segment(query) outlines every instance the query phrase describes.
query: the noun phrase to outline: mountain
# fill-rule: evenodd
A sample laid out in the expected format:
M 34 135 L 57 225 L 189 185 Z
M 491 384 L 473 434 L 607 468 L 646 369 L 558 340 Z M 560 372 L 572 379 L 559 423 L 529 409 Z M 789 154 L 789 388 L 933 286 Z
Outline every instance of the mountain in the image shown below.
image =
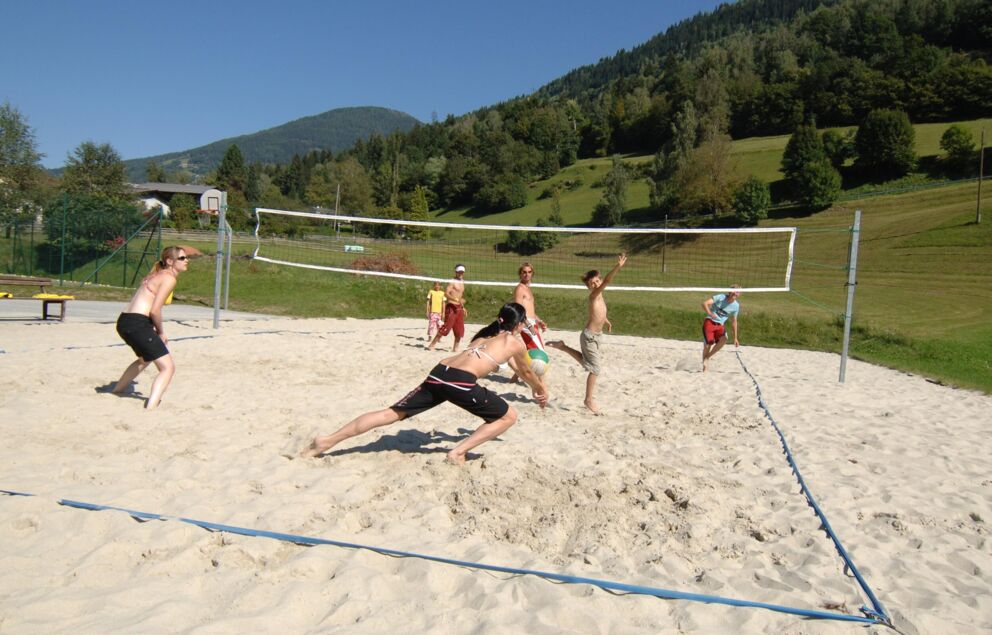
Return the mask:
M 167 172 L 185 170 L 197 176 L 201 176 L 216 168 L 230 145 L 236 144 L 247 162 L 288 164 L 296 153 L 302 155 L 313 150 L 330 150 L 336 153 L 351 148 L 358 139 L 366 139 L 375 133 L 387 135 L 395 131 L 407 132 L 421 122 L 406 113 L 379 107 L 350 107 L 331 110 L 317 115 L 301 118 L 279 126 L 253 133 L 219 140 L 197 148 L 125 161 L 128 177 L 133 182 L 145 181 L 147 163 L 154 161 Z

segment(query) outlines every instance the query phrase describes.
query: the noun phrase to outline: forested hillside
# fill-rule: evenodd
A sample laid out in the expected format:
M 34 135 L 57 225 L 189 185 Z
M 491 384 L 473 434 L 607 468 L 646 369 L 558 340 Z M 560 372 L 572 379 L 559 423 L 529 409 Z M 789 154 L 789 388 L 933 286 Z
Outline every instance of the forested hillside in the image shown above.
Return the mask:
M 400 133 L 372 136 L 344 152 L 323 150 L 297 154 L 292 161 L 256 166 L 257 178 L 243 205 L 246 217 L 251 204 L 285 208 L 338 207 L 346 213 L 422 219 L 428 210 L 467 209 L 474 218 L 525 206 L 529 184 L 552 177 L 581 158 L 616 157 L 608 174 L 592 185 L 604 194 L 589 222 L 598 226 L 629 223 L 626 189 L 631 182 L 649 183 L 651 207 L 637 211 L 638 222 L 670 216 L 686 223 L 755 223 L 769 204 L 794 204 L 814 209 L 826 207 L 844 190 L 906 178 L 916 181 L 974 176 L 978 146 L 970 130 L 954 129 L 940 146 L 945 155 L 920 158 L 915 147 L 913 124 L 974 120 L 992 115 L 992 3 L 982 0 L 741 0 L 677 24 L 640 46 L 572 72 L 529 95 Z M 781 168 L 785 177 L 773 183 L 745 176 L 733 162 L 730 143 L 737 138 L 792 134 Z M 556 204 L 562 190 L 582 185 L 562 178 L 556 189 L 543 193 Z M 540 222 L 559 223 L 562 214 L 553 212 Z M 623 160 L 630 154 L 653 156 L 653 160 Z M 243 148 L 247 163 L 256 160 Z
M 250 134 L 224 139 L 193 149 L 125 161 L 129 178 L 134 182 L 145 181 L 148 163 L 153 163 L 166 173 L 187 172 L 195 178 L 216 169 L 228 148 L 237 144 L 246 162 L 279 164 L 290 162 L 294 155 L 307 153 L 313 150 L 340 152 L 350 149 L 357 140 L 367 138 L 374 134 L 387 135 L 397 131 L 406 133 L 419 123 L 414 117 L 398 111 L 377 107 L 354 107 L 334 109 L 317 115 L 301 118 L 279 126 Z

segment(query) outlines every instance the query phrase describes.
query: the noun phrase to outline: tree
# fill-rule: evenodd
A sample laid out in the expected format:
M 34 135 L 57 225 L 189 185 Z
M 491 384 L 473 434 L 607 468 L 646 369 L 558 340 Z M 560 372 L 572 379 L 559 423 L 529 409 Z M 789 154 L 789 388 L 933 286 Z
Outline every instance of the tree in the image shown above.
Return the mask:
M 708 139 L 692 152 L 688 164 L 676 175 L 675 190 L 680 211 L 692 215 L 700 215 L 709 214 L 715 216 L 725 213 L 730 209 L 735 185 L 735 171 L 730 137 L 718 134 Z
M 867 174 L 881 178 L 897 177 L 905 174 L 914 167 L 916 161 L 915 148 L 915 132 L 906 113 L 900 110 L 872 110 L 856 133 L 855 142 L 857 157 L 855 165 Z
M 168 177 L 164 169 L 155 161 L 149 161 L 146 165 L 146 178 L 148 183 L 163 183 L 168 182 Z
M 127 185 L 126 166 L 117 151 L 108 143 L 98 145 L 91 141 L 86 141 L 76 148 L 66 161 L 61 184 L 64 191 L 72 195 L 99 196 L 115 201 L 126 201 L 133 196 Z
M 81 261 L 89 260 L 116 247 L 122 238 L 146 221 L 139 213 L 134 204 L 110 198 L 102 191 L 96 190 L 92 192 L 79 192 L 67 195 L 65 206 L 67 213 L 63 214 L 63 205 L 47 206 L 44 211 L 45 230 L 49 243 L 53 249 L 60 250 L 64 247 L 68 267 L 76 267 Z
M 548 219 L 551 226 L 564 226 L 564 221 L 562 213 L 561 200 L 561 191 L 560 187 L 556 186 L 552 188 L 552 194 L 551 211 Z
M 940 147 L 947 155 L 946 160 L 951 169 L 957 172 L 965 172 L 977 156 L 974 138 L 969 130 L 958 124 L 953 124 L 945 130 L 940 141 Z
M 427 221 L 429 212 L 426 189 L 423 186 L 417 185 L 410 200 L 410 210 L 409 219 L 415 221 Z M 412 240 L 427 240 L 428 236 L 428 228 L 423 226 L 407 226 L 406 231 L 407 237 Z
M 42 171 L 39 162 L 43 155 L 37 152 L 33 131 L 21 113 L 10 104 L 5 102 L 0 108 L 0 223 L 8 221 L 21 214 L 27 213 L 32 203 L 37 201 Z
M 771 205 L 771 197 L 769 189 L 766 183 L 754 176 L 751 176 L 741 184 L 734 193 L 732 207 L 735 215 L 742 224 L 749 225 L 755 225 L 759 220 L 767 218 L 768 210 Z
M 177 230 L 182 232 L 193 227 L 195 220 L 194 213 L 198 206 L 196 201 L 192 195 L 181 193 L 173 196 L 169 203 L 170 211 L 170 219 Z
M 819 162 L 826 158 L 823 142 L 815 127 L 811 125 L 801 125 L 795 131 L 790 138 L 785 149 L 781 163 L 782 171 L 788 180 L 796 181 L 799 174 L 808 164 Z
M 262 195 L 261 176 L 261 165 L 258 163 L 253 163 L 248 169 L 244 193 L 247 200 L 253 203 L 259 201 Z
M 619 155 L 613 155 L 611 168 L 604 179 L 605 191 L 602 199 L 595 208 L 592 221 L 595 226 L 609 227 L 621 224 L 626 210 L 626 194 L 629 181 L 629 172 Z
M 490 183 L 482 187 L 476 194 L 473 200 L 474 207 L 480 211 L 493 213 L 506 211 L 522 207 L 526 204 L 526 185 L 521 177 L 513 175 L 506 175 L 495 179 Z
M 244 193 L 248 180 L 248 173 L 242 153 L 236 144 L 232 144 L 228 148 L 217 170 L 216 183 L 218 188 L 230 191 L 235 190 Z

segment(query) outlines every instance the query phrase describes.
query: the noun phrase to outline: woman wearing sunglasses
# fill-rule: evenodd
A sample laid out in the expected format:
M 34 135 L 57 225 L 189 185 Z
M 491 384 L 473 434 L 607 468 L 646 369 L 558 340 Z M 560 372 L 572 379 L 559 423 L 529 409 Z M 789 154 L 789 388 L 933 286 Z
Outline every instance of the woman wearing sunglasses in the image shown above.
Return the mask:
M 168 341 L 162 322 L 162 307 L 170 297 L 176 285 L 178 275 L 188 269 L 188 257 L 182 247 L 172 246 L 163 250 L 159 261 L 155 263 L 150 273 L 144 278 L 127 306 L 118 318 L 117 331 L 120 336 L 134 351 L 138 358 L 125 371 L 111 391 L 114 395 L 123 393 L 134 379 L 152 362 L 160 372 L 152 384 L 151 392 L 145 404 L 145 409 L 153 409 L 157 407 L 175 372 L 174 362 L 166 345 Z

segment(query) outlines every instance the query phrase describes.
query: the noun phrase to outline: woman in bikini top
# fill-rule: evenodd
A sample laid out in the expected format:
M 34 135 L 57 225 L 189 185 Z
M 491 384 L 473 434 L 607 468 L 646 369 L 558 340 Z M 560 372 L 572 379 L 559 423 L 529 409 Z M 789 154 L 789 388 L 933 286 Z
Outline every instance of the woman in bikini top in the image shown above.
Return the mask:
M 168 339 L 165 333 L 162 318 L 162 309 L 175 287 L 178 275 L 188 269 L 188 258 L 183 247 L 173 246 L 164 249 L 159 260 L 137 289 L 118 319 L 117 330 L 126 343 L 131 346 L 137 357 L 108 392 L 121 395 L 151 362 L 160 371 L 153 383 L 145 408 L 150 409 L 157 407 L 175 372 L 175 364 L 167 347 Z
M 494 439 L 517 421 L 517 413 L 500 396 L 479 385 L 476 381 L 508 363 L 532 387 L 535 400 L 543 408 L 547 402 L 547 393 L 539 378 L 529 367 L 525 345 L 518 336 L 526 316 L 524 308 L 519 303 L 507 303 L 501 310 L 497 320 L 477 333 L 466 350 L 444 359 L 431 370 L 424 382 L 391 406 L 360 415 L 332 434 L 316 437 L 299 455 L 303 457 L 318 457 L 344 440 L 424 412 L 444 402 L 450 402 L 483 419 L 484 424 L 448 452 L 448 461 L 464 465 L 468 451 L 489 440 Z

